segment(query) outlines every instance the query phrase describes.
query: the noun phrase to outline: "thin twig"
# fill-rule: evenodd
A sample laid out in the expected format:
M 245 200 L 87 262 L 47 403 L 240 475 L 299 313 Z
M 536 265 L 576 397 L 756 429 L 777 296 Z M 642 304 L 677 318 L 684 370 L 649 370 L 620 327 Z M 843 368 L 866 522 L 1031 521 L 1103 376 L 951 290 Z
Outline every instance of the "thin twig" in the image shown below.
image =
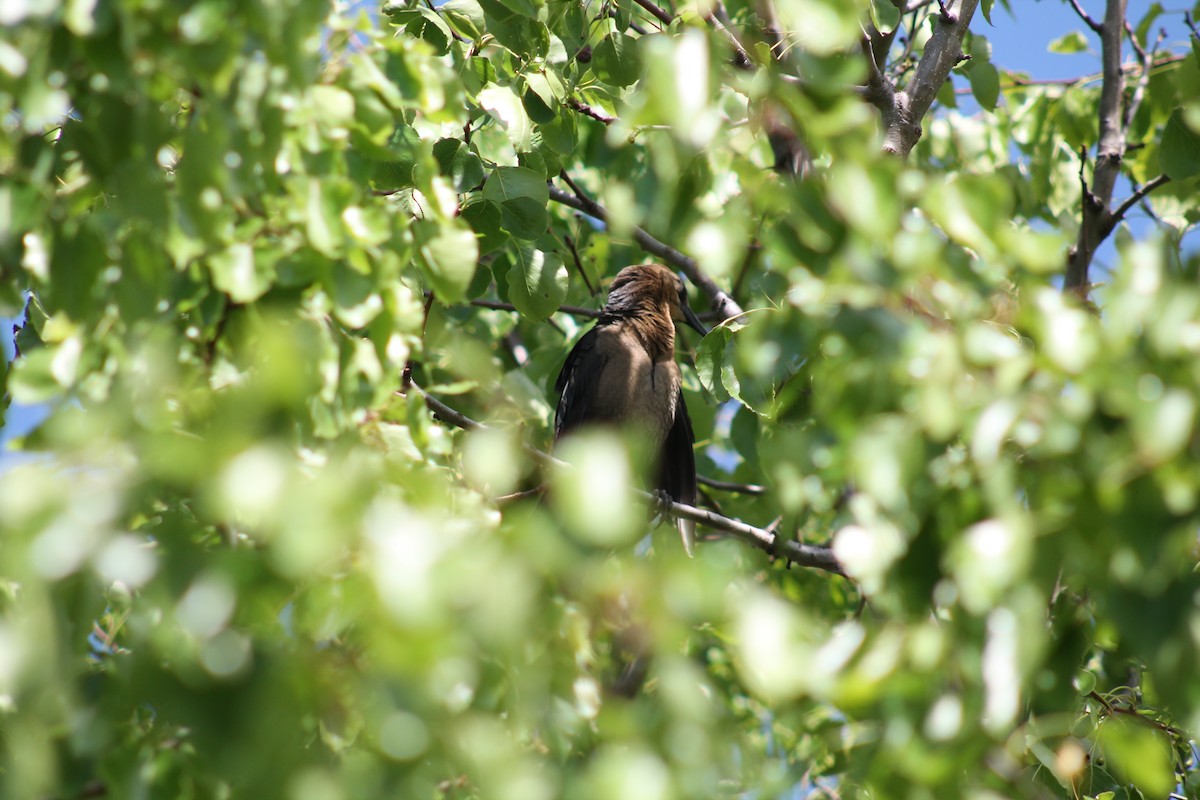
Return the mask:
M 753 496 L 760 496 L 766 494 L 768 490 L 764 486 L 752 484 L 741 484 L 719 480 L 700 475 L 697 475 L 697 482 L 700 484 L 716 490 Z
M 650 0 L 633 0 L 640 6 L 664 24 L 668 26 L 673 22 L 674 18 L 672 15 L 658 6 Z
M 540 485 L 530 489 L 511 493 L 493 498 L 493 500 L 497 505 L 510 503 L 519 500 L 542 495 L 545 491 L 545 486 Z
M 674 501 L 666 503 L 657 495 L 641 490 L 633 490 L 634 495 L 647 504 L 653 504 L 677 518 L 687 519 L 730 535 L 767 553 L 798 565 L 822 570 L 845 577 L 844 571 L 829 546 L 807 544 L 792 540 L 780 541 L 776 534 L 764 529 L 696 507 Z M 410 389 L 420 395 L 431 412 L 444 421 L 465 430 L 482 430 L 486 426 L 466 416 L 426 392 L 414 382 L 409 382 Z M 545 465 L 557 468 L 570 467 L 566 463 L 527 444 L 523 447 L 534 459 Z
M 722 3 L 718 0 L 713 13 L 706 15 L 706 20 L 711 25 L 729 41 L 735 52 L 734 65 L 740 69 L 753 69 L 755 64 L 745 47 L 741 43 L 732 28 L 732 23 Z
M 1081 146 L 1079 150 L 1079 156 L 1080 162 L 1078 175 L 1081 186 L 1081 192 L 1082 196 L 1086 202 L 1091 196 L 1087 181 L 1085 172 L 1088 158 L 1087 147 Z
M 1101 231 L 1101 239 L 1106 238 L 1121 221 L 1129 210 L 1136 204 L 1148 196 L 1151 192 L 1170 181 L 1170 177 L 1165 174 L 1161 174 L 1139 188 L 1124 201 L 1108 218 Z
M 1161 29 L 1154 45 L 1148 49 L 1142 47 L 1133 28 L 1126 19 L 1124 27 L 1133 47 L 1140 59 L 1142 68 L 1129 101 L 1124 108 L 1122 116 L 1122 124 L 1127 129 L 1135 116 L 1142 102 L 1149 82 L 1151 71 L 1151 66 L 1158 49 L 1165 37 L 1166 31 Z
M 1092 19 L 1082 7 L 1077 0 L 1069 0 L 1072 7 L 1085 24 L 1093 31 L 1098 34 L 1102 34 L 1103 25 Z
M 1200 31 L 1198 31 L 1196 26 L 1193 22 L 1193 20 L 1189 11 L 1184 11 L 1184 20 L 1191 33 L 1192 37 L 1200 41 Z
M 905 13 L 909 13 L 909 21 L 905 28 L 907 33 L 906 36 L 905 49 L 898 59 L 896 63 L 902 65 L 910 58 L 915 45 L 916 38 L 915 34 L 918 28 L 918 13 L 920 6 L 916 8 L 907 9 Z M 927 2 L 921 5 L 926 5 L 931 4 Z
M 473 306 L 495 310 L 510 311 L 517 311 L 516 307 L 510 303 L 480 299 L 474 299 L 468 302 Z M 566 305 L 558 307 L 557 311 L 563 313 L 573 316 L 577 316 L 589 318 L 597 318 L 600 314 L 598 310 L 575 306 Z
M 603 112 L 583 103 L 575 98 L 568 98 L 565 103 L 567 107 L 590 118 L 598 121 L 607 126 L 617 121 L 617 118 L 608 115 Z
M 1009 76 L 1008 81 L 1001 85 L 1001 90 L 1005 91 L 1015 88 L 1045 86 L 1053 86 L 1070 87 L 1092 83 L 1103 79 L 1103 73 L 1095 73 L 1074 78 L 1046 79 L 1025 78 L 1018 76 Z M 1187 56 L 1180 54 L 1166 54 L 1154 61 L 1150 66 L 1151 71 L 1178 63 L 1184 60 Z M 1122 73 L 1127 76 L 1137 72 L 1140 77 L 1143 70 L 1143 65 L 1136 63 L 1128 63 L 1121 66 Z M 955 90 L 955 94 L 962 95 L 969 94 L 973 91 L 969 86 Z
M 868 67 L 868 82 L 864 94 L 866 100 L 886 114 L 892 111 L 895 101 L 894 91 L 891 82 L 883 73 L 876 59 L 871 37 L 864 27 L 860 41 L 860 48 Z
M 635 226 L 632 232 L 633 238 L 644 251 L 662 259 L 683 272 L 710 300 L 712 307 L 723 320 L 743 313 L 741 306 L 706 274 L 701 269 L 695 260 L 652 236 L 641 228 Z M 569 176 L 566 172 L 562 171 L 559 176 L 572 188 L 573 194 L 552 186 L 548 187 L 551 200 L 575 209 L 604 222 L 608 222 L 608 211 L 585 194 Z
M 763 220 L 760 218 L 758 229 L 755 234 L 755 239 L 751 241 L 747 248 L 741 265 L 737 273 L 730 292 L 736 297 L 740 295 L 746 277 L 757 255 L 764 248 L 757 237 L 761 231 Z
M 517 327 L 515 326 L 504 335 L 503 340 L 518 367 L 524 367 L 528 364 L 529 358 L 529 354 L 528 349 L 525 345 Z
M 577 270 L 585 284 L 588 290 L 590 295 L 594 297 L 597 293 L 597 288 L 594 286 L 583 265 L 574 239 L 568 234 L 564 234 L 563 239 L 566 246 L 570 252 Z

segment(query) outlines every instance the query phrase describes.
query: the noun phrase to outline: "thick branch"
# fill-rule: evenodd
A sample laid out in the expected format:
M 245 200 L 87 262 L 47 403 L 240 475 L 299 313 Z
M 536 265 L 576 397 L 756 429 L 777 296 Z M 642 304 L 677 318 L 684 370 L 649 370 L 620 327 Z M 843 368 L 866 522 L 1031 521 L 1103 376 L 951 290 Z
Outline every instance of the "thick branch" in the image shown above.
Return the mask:
M 713 308 L 723 320 L 742 313 L 742 309 L 730 295 L 724 291 L 708 276 L 701 269 L 695 260 L 655 238 L 639 227 L 634 227 L 633 238 L 642 249 L 681 270 L 710 300 Z M 578 190 L 572 193 L 550 186 L 549 191 L 551 200 L 578 210 L 604 222 L 608 221 L 608 212 L 599 204 Z M 564 172 L 564 180 L 569 180 Z
M 1099 112 L 1099 139 L 1091 192 L 1084 192 L 1080 229 L 1076 243 L 1069 252 L 1064 289 L 1086 297 L 1089 283 L 1088 270 L 1096 249 L 1109 229 L 1110 207 L 1126 146 L 1125 129 L 1122 123 L 1121 102 L 1123 87 L 1121 48 L 1124 31 L 1126 0 L 1108 0 L 1105 19 L 1101 26 L 1102 60 L 1102 82 Z
M 687 519 L 733 536 L 773 556 L 801 566 L 824 570 L 839 575 L 845 576 L 830 547 L 806 544 L 792 540 L 780 541 L 775 533 L 702 509 L 672 501 L 666 509 L 672 516 Z M 421 395 L 426 405 L 437 417 L 457 427 L 468 430 L 483 430 L 486 426 L 462 414 L 426 392 L 411 380 L 407 386 Z M 526 444 L 525 450 L 542 464 L 558 467 L 569 467 L 567 463 Z M 639 499 L 649 504 L 664 505 L 656 495 L 640 490 L 633 490 Z
M 895 106 L 895 94 L 893 82 L 883 72 L 877 60 L 873 40 L 870 34 L 865 29 L 860 41 L 860 47 L 868 67 L 868 77 L 867 84 L 862 96 L 885 115 L 891 113 Z
M 886 130 L 883 151 L 905 157 L 922 135 L 921 122 L 931 107 L 938 92 L 961 57 L 961 44 L 978 4 L 978 0 L 958 0 L 941 6 L 945 11 L 938 15 L 934 23 L 934 32 L 926 44 L 921 58 L 911 78 L 903 90 L 895 93 L 890 107 L 883 110 L 883 120 Z

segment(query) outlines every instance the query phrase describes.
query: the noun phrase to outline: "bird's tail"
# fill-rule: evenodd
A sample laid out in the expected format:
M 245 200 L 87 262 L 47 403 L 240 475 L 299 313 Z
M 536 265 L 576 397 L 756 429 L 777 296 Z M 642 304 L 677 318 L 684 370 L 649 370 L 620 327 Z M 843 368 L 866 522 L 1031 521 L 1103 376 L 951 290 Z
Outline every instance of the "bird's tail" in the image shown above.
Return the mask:
M 685 551 L 690 558 L 694 555 L 694 548 L 696 528 L 696 523 L 690 520 L 679 518 L 677 523 Z

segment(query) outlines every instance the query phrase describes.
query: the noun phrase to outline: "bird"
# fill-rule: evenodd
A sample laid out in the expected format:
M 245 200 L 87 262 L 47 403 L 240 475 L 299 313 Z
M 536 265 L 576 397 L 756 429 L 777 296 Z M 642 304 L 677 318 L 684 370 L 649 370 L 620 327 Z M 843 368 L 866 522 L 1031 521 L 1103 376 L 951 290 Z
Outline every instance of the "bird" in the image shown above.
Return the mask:
M 694 505 L 698 493 L 693 449 L 694 435 L 681 387 L 681 372 L 675 361 L 676 323 L 683 322 L 704 336 L 708 331 L 688 305 L 686 289 L 682 279 L 662 264 L 638 264 L 622 268 L 611 283 L 607 300 L 594 327 L 584 334 L 570 351 L 554 385 L 559 397 L 555 417 L 555 443 L 584 426 L 633 427 L 647 439 L 657 472 L 656 489 L 677 502 Z M 678 518 L 677 524 L 687 555 L 692 556 L 695 538 L 695 522 Z

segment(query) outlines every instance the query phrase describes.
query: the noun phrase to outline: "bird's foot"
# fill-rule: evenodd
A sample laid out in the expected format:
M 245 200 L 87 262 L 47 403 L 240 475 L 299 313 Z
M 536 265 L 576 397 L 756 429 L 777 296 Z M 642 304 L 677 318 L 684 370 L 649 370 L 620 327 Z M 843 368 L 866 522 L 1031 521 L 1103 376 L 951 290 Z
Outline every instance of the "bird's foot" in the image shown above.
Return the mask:
M 652 527 L 656 526 L 670 517 L 670 509 L 674 501 L 672 497 L 663 489 L 657 489 L 652 492 L 656 501 L 650 507 L 651 515 L 650 519 Z

